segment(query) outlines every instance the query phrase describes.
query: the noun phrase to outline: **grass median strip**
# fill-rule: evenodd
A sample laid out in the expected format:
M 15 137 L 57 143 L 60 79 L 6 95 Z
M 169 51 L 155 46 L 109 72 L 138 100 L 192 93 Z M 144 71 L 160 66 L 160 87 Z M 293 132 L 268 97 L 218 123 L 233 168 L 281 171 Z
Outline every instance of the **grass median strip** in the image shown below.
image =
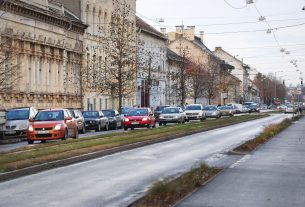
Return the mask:
M 244 116 L 238 116 L 226 119 L 210 120 L 202 122 L 195 122 L 190 124 L 162 127 L 154 129 L 130 131 L 126 133 L 117 133 L 87 138 L 73 140 L 69 140 L 61 142 L 50 143 L 43 145 L 28 147 L 6 153 L 0 153 L 0 172 L 7 172 L 32 166 L 49 162 L 77 156 L 85 154 L 130 144 L 142 142 L 143 141 L 161 139 L 170 136 L 182 136 L 189 133 L 194 133 L 210 129 L 214 127 L 222 127 L 228 125 L 262 118 L 269 115 L 246 115 Z
M 129 207 L 159 207 L 172 206 L 178 201 L 182 199 L 189 194 L 201 186 L 222 170 L 218 169 L 212 168 L 204 164 L 203 163 L 200 167 L 194 168 L 188 172 L 177 178 L 173 180 L 166 180 L 155 183 L 150 189 L 146 195 L 131 205 Z
M 266 127 L 262 133 L 254 139 L 250 140 L 238 147 L 234 149 L 234 151 L 239 152 L 250 152 L 254 150 L 259 146 L 262 144 L 263 144 L 281 132 L 287 128 L 291 125 L 293 121 L 297 121 L 300 117 L 301 116 L 295 116 L 291 119 L 286 119 L 281 122 L 282 123 L 276 124 L 272 124 Z

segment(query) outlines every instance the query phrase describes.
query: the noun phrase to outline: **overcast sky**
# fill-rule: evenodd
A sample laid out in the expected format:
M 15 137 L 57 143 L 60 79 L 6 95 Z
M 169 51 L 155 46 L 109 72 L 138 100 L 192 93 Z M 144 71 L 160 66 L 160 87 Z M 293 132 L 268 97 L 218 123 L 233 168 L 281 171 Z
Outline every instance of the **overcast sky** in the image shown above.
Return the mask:
M 220 46 L 225 50 L 243 60 L 252 67 L 265 74 L 277 72 L 277 77 L 281 77 L 288 83 L 298 84 L 300 77 L 304 77 L 305 73 L 305 11 L 301 11 L 305 4 L 305 0 L 255 0 L 255 4 L 246 5 L 245 0 L 142 0 L 137 0 L 137 15 L 158 29 L 161 26 L 166 27 L 168 31 L 175 31 L 175 25 L 196 26 L 196 32 L 199 36 L 199 31 L 205 31 L 206 35 L 205 40 L 205 44 L 213 51 L 215 47 Z M 268 29 L 267 23 L 258 21 L 260 15 L 264 16 L 272 28 L 276 28 L 297 25 L 304 23 L 304 25 L 279 29 L 274 31 L 275 36 L 264 31 L 253 32 L 256 30 L 263 30 Z M 297 60 L 298 67 L 293 66 L 290 62 L 292 60 Z M 283 48 L 292 54 L 288 55 L 279 51 Z M 155 20 L 159 18 L 164 18 L 165 23 L 159 23 Z M 251 32 L 242 32 L 229 34 L 226 32 L 236 32 L 239 31 L 253 31 Z M 304 73 L 301 76 L 300 72 Z

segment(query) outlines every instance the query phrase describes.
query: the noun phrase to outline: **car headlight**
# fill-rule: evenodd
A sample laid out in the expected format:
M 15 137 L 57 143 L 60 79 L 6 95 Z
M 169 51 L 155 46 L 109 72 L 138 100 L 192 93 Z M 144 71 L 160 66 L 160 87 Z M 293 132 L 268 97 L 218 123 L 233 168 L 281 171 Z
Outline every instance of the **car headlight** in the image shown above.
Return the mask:
M 127 118 L 125 118 L 124 121 L 129 122 L 129 119 Z
M 29 125 L 28 131 L 33 132 L 34 130 L 33 126 L 31 125 Z
M 216 115 L 216 112 L 213 112 L 212 115 Z
M 162 115 L 160 115 L 159 118 L 162 119 L 165 117 Z
M 29 128 L 28 127 L 28 125 L 26 124 L 22 124 L 24 125 L 21 125 L 19 129 L 22 130 Z
M 61 124 L 57 124 L 54 128 L 55 131 L 57 131 L 61 130 L 62 125 Z
M 174 116 L 174 119 L 178 119 L 180 117 L 178 116 Z
M 146 117 L 141 120 L 143 121 L 148 121 L 148 118 Z

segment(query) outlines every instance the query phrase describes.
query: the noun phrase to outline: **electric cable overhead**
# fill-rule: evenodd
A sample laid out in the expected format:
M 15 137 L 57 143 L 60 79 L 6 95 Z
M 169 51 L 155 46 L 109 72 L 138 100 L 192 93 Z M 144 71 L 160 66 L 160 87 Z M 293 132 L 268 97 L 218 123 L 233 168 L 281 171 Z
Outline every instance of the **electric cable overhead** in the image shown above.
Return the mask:
M 226 0 L 223 1 L 229 6 L 234 9 L 243 9 L 247 7 L 247 2 L 244 6 L 240 7 L 237 7 L 231 4 Z

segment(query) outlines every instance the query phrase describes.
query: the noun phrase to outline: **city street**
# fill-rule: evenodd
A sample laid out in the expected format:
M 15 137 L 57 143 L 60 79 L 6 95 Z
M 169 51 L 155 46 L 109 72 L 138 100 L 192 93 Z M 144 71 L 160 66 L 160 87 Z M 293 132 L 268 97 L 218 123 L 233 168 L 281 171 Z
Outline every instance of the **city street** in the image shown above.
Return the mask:
M 150 185 L 160 179 L 180 174 L 187 171 L 193 166 L 211 158 L 213 155 L 225 152 L 250 139 L 261 132 L 264 126 L 274 123 L 278 123 L 290 115 L 278 114 L 262 119 L 248 122 L 185 137 L 175 140 L 128 151 L 81 163 L 48 171 L 6 182 L 0 183 L 0 195 L 1 205 L 6 207 L 21 206 L 27 207 L 38 206 L 60 206 L 64 207 L 69 206 L 91 207 L 110 206 L 126 206 L 144 194 Z
M 181 203 L 178 207 L 199 207 L 206 206 L 229 207 L 255 207 L 259 206 L 270 207 L 286 207 L 290 206 L 299 207 L 303 207 L 305 202 L 305 179 L 304 163 L 305 149 L 305 127 L 304 129 L 305 120 L 304 118 L 272 139 L 261 147 L 253 154 L 247 155 L 227 169 L 212 181 Z

